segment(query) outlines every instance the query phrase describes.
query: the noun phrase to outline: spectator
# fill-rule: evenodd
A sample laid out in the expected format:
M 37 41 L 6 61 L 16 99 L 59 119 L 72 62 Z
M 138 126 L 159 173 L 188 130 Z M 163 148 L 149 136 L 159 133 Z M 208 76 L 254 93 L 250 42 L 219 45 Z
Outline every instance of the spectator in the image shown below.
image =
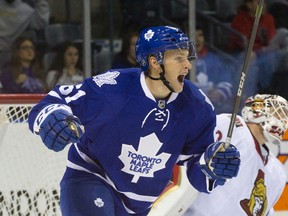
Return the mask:
M 198 58 L 196 61 L 196 66 L 197 76 L 196 74 L 197 81 L 196 85 L 204 91 L 204 92 L 212 102 L 215 107 L 216 113 L 226 112 L 231 111 L 232 107 L 232 101 L 231 103 L 232 95 L 232 72 L 233 68 L 232 64 L 228 59 L 213 51 L 209 50 L 205 43 L 205 38 L 203 30 L 200 26 L 196 26 L 196 47 Z
M 11 57 L 11 61 L 5 65 L 1 74 L 0 79 L 3 86 L 3 93 L 44 93 L 46 89 L 44 83 L 44 71 L 42 66 L 35 52 L 35 45 L 32 40 L 26 37 L 19 37 L 15 42 L 12 48 Z
M 276 29 L 274 16 L 267 11 L 265 1 L 264 6 L 262 14 L 260 19 L 257 33 L 255 39 L 253 50 L 255 53 L 262 52 L 273 51 L 283 47 L 288 47 L 288 45 L 285 39 L 288 35 L 288 30 L 283 29 L 279 27 Z M 254 22 L 255 13 L 257 8 L 258 0 L 243 0 L 243 2 L 238 9 L 238 13 L 234 18 L 231 24 L 231 27 L 241 33 L 249 40 L 250 38 L 251 32 Z M 238 36 L 232 35 L 231 34 L 231 38 L 229 46 L 229 50 L 233 52 L 243 51 L 245 48 L 245 46 Z
M 135 48 L 136 42 L 138 38 L 138 34 L 140 34 L 136 31 L 131 31 L 127 32 L 123 39 L 122 50 L 119 54 L 116 55 L 114 60 L 112 64 L 112 67 L 113 69 L 118 68 L 124 68 L 139 67 L 138 63 L 136 61 L 135 52 Z
M 256 94 L 256 92 L 260 92 L 264 89 L 267 89 L 270 84 L 273 75 L 277 67 L 278 61 L 278 55 L 277 50 L 280 46 L 282 38 L 277 35 L 273 16 L 266 11 L 266 6 L 264 2 L 264 7 L 260 18 L 257 32 L 253 48 L 253 51 L 251 55 L 250 64 L 248 69 L 248 73 L 251 74 L 249 79 L 249 84 L 246 85 L 248 89 L 247 90 L 250 94 L 243 95 L 246 97 Z M 243 4 L 239 6 L 238 13 L 234 18 L 230 26 L 241 33 L 249 40 L 251 35 L 251 31 L 253 27 L 256 9 L 258 4 L 258 0 L 243 0 Z M 242 67 L 244 59 L 244 51 L 246 48 L 241 40 L 235 36 L 231 36 L 231 38 L 229 46 L 229 50 L 233 52 L 233 53 L 239 61 L 239 67 Z
M 77 46 L 73 43 L 71 42 L 66 42 L 61 45 L 60 49 L 55 58 L 53 62 L 47 75 L 46 81 L 48 90 L 50 90 L 55 87 L 55 85 L 59 84 L 60 85 L 73 85 L 81 83 L 84 79 L 84 75 L 82 71 L 82 65 L 81 63 L 79 50 Z
M 50 14 L 49 6 L 47 0 L 35 0 L 35 9 L 20 0 L 0 0 L 0 30 L 1 28 L 0 35 L 0 69 L 5 62 L 9 60 L 10 56 L 11 47 L 15 40 L 22 35 L 25 30 L 30 29 L 34 29 L 38 30 L 45 27 L 48 23 Z
M 249 40 L 250 38 L 251 32 L 254 22 L 255 12 L 258 4 L 258 0 L 243 0 L 243 4 L 239 5 L 238 11 L 231 24 L 231 27 L 241 33 Z M 257 53 L 269 45 L 270 40 L 275 36 L 276 32 L 274 20 L 273 16 L 265 11 L 265 6 L 264 8 L 261 17 L 259 21 L 258 30 L 255 39 L 253 50 Z M 235 52 L 243 51 L 245 48 L 245 44 L 239 39 L 241 38 L 231 35 L 231 38 L 229 46 L 229 50 Z

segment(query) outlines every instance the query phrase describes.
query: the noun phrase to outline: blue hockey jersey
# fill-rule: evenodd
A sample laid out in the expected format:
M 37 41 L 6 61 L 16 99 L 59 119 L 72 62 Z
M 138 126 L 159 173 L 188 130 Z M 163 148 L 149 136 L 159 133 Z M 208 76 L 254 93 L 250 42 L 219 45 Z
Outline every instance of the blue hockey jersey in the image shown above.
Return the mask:
M 185 80 L 184 88 L 181 93 L 174 93 L 166 100 L 158 100 L 153 97 L 146 84 L 144 73 L 139 69 L 132 68 L 128 69 L 109 70 L 105 73 L 87 79 L 81 84 L 74 86 L 57 86 L 33 108 L 29 116 L 29 128 L 36 134 L 46 116 L 42 114 L 49 106 L 63 108 L 68 110 L 79 118 L 85 130 L 78 143 L 70 146 L 67 165 L 67 172 L 78 170 L 93 174 L 109 185 L 120 194 L 122 201 L 128 213 L 134 213 L 141 212 L 151 206 L 167 185 L 172 175 L 174 165 L 177 163 L 181 165 L 186 164 L 190 166 L 188 176 L 189 180 L 194 187 L 200 191 L 207 192 L 206 178 L 197 165 L 199 158 L 209 144 L 214 142 L 213 134 L 216 122 L 215 112 L 211 103 L 197 87 L 189 81 Z

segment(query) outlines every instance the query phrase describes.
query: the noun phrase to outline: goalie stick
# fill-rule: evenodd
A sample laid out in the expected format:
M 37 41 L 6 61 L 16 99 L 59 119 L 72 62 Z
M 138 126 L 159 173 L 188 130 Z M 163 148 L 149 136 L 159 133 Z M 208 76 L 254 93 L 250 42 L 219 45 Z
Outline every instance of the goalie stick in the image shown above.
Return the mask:
M 255 38 L 257 31 L 260 18 L 262 13 L 264 0 L 259 0 L 257 6 L 256 12 L 255 13 L 255 17 L 254 24 L 252 30 L 251 35 L 246 53 L 239 83 L 237 91 L 237 93 L 235 101 L 231 118 L 228 130 L 227 137 L 225 143 L 225 148 L 227 148 L 230 146 L 231 140 L 232 135 L 236 117 L 240 105 L 242 93 L 244 85 L 247 72 L 247 70 L 252 49 L 254 44 Z

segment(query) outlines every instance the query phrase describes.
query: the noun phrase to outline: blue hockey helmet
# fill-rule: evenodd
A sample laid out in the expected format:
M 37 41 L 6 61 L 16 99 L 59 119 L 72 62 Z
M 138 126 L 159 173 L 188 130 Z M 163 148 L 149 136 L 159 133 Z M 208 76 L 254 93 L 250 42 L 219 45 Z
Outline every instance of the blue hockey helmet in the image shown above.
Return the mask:
M 178 49 L 187 49 L 189 52 L 189 57 L 188 55 L 189 60 L 193 60 L 197 58 L 196 50 L 194 45 L 189 39 L 187 35 L 182 32 L 179 28 L 168 26 L 160 26 L 156 27 L 152 27 L 142 30 L 137 41 L 135 49 L 136 53 L 136 59 L 140 66 L 143 71 L 147 71 L 149 68 L 148 57 L 152 55 L 156 58 L 159 64 L 163 64 L 163 60 L 165 51 L 169 50 Z

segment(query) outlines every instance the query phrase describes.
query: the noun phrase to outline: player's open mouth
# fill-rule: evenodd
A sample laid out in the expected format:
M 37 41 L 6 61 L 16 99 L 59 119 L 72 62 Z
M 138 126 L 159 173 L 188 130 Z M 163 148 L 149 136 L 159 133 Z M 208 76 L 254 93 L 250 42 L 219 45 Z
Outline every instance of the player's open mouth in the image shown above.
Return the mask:
M 179 75 L 177 79 L 178 79 L 178 80 L 181 84 L 184 83 L 185 75 Z

